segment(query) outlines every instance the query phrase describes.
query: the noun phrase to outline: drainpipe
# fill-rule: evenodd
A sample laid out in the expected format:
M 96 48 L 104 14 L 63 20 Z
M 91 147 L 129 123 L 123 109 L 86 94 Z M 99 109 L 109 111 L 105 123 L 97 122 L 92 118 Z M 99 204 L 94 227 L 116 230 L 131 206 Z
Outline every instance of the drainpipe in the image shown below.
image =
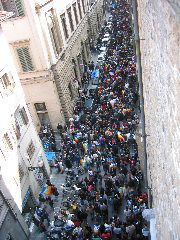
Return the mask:
M 147 137 L 145 129 L 145 122 L 144 103 L 143 90 L 142 71 L 141 60 L 140 41 L 139 34 L 138 15 L 138 10 L 137 0 L 131 0 L 132 11 L 133 17 L 134 33 L 135 37 L 134 42 L 135 40 L 136 61 L 137 65 L 137 72 L 139 87 L 140 103 L 141 121 L 141 125 L 142 133 L 141 138 L 142 136 L 143 154 L 144 161 L 143 163 L 144 185 L 146 190 L 148 191 L 149 187 L 148 189 L 147 169 L 147 161 L 146 142 L 146 137 Z

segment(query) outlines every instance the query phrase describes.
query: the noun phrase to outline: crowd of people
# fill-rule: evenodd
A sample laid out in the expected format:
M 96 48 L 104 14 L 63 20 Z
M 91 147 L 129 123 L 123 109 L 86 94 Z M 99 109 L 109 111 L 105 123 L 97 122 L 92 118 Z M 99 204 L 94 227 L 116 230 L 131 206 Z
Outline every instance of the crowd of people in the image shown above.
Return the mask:
M 46 125 L 42 125 L 40 129 L 39 136 L 42 142 L 43 146 L 46 151 L 51 151 L 55 152 L 57 151 L 55 137 L 54 132 L 50 125 L 50 124 Z
M 82 114 L 83 110 L 83 104 L 88 96 L 88 92 L 86 90 L 80 102 L 82 107 L 76 106 L 74 110 L 74 115 L 65 127 L 58 125 L 58 130 L 61 136 L 62 152 L 62 158 L 56 161 L 60 172 L 67 175 L 65 184 L 62 189 L 63 194 L 49 181 L 46 183 L 50 192 L 49 197 L 40 195 L 39 204 L 35 212 L 34 221 L 39 228 L 51 239 L 94 240 L 103 240 L 112 239 L 127 240 L 148 239 L 149 234 L 149 230 L 145 221 L 142 217 L 143 210 L 147 208 L 148 197 L 146 192 L 142 192 L 143 177 L 140 166 L 138 155 L 138 148 L 135 135 L 138 124 L 138 101 L 136 69 L 130 9 L 129 1 L 123 0 L 113 0 L 111 3 L 112 28 L 108 31 L 111 36 L 107 49 L 105 60 L 99 68 L 100 73 L 99 80 L 100 84 L 94 92 L 93 97 L 93 103 L 92 107 Z M 54 209 L 51 194 L 62 199 L 58 212 L 54 213 L 53 226 L 49 232 L 44 223 L 47 219 L 48 225 L 52 224 L 44 206 L 48 203 Z M 91 72 L 93 69 L 91 64 L 87 66 L 87 71 Z M 104 26 L 102 33 L 106 30 Z

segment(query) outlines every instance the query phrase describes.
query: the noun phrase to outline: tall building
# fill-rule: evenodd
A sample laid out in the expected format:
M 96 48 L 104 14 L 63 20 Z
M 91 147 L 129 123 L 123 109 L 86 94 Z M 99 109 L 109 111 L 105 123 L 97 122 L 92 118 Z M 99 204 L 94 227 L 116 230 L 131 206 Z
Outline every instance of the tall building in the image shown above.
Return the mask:
M 180 81 L 179 74 L 180 70 L 179 57 L 179 26 L 180 4 L 177 0 L 172 1 L 164 0 L 136 0 L 132 0 L 133 5 L 137 3 L 137 11 L 138 17 L 139 39 L 136 32 L 136 46 L 140 47 L 137 51 L 137 59 L 141 54 L 141 64 L 142 68 L 138 64 L 138 74 L 140 75 L 142 69 L 142 77 L 144 101 L 145 123 L 146 137 L 147 163 L 147 172 L 148 188 L 151 196 L 150 205 L 154 210 L 155 218 L 156 239 L 161 240 L 176 240 L 180 239 L 180 230 L 179 226 L 180 220 L 180 126 L 179 122 L 180 118 Z
M 0 239 L 12 239 L 5 237 L 14 236 L 14 239 L 19 239 L 18 236 L 22 236 L 21 239 L 27 239 L 28 231 L 25 221 L 27 220 L 27 213 L 29 213 L 31 208 L 35 206 L 36 201 L 44 181 L 49 173 L 49 167 L 41 144 L 25 101 L 25 97 L 13 62 L 8 44 L 1 27 L 2 21 L 11 16 L 12 13 L 9 13 L 0 11 L 0 109 L 1 113 L 0 122 L 0 203 Z
M 90 48 L 96 43 L 97 35 L 103 20 L 105 9 L 103 0 L 90 1 L 86 0 L 73 0 L 61 1 L 61 3 L 57 0 L 17 0 L 1 0 L 1 8 L 7 11 L 11 11 L 14 13 L 12 17 L 2 23 L 3 30 L 8 40 L 12 56 L 21 81 L 33 120 L 37 128 L 42 124 L 50 124 L 55 129 L 58 123 L 64 124 L 70 117 L 78 94 L 76 80 L 80 83 L 85 61 L 88 62 L 90 59 Z

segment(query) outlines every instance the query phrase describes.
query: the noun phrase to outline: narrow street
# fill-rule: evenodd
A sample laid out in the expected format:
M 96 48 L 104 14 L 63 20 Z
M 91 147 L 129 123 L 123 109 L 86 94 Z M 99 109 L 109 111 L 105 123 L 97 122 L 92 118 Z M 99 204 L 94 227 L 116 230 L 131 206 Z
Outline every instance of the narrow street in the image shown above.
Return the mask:
M 142 212 L 147 206 L 147 194 L 142 191 L 142 176 L 138 154 L 138 147 L 136 141 L 136 132 L 138 128 L 139 121 L 138 116 L 138 99 L 135 54 L 133 48 L 133 40 L 130 7 L 126 0 L 111 3 L 111 11 L 108 15 L 107 20 L 99 35 L 95 53 L 92 57 L 92 62 L 88 64 L 87 71 L 84 76 L 91 75 L 88 87 L 84 88 L 74 110 L 74 114 L 65 127 L 60 126 L 55 136 L 56 142 L 56 148 L 61 150 L 53 163 L 50 180 L 46 184 L 46 188 L 50 190 L 42 192 L 39 201 L 39 205 L 35 212 L 34 221 L 31 225 L 31 239 L 72 239 L 81 240 L 90 239 L 95 240 L 116 239 L 125 240 L 148 239 L 149 231 L 142 217 Z M 98 71 L 99 75 L 92 79 L 92 73 Z M 101 60 L 99 55 L 104 56 Z M 105 49 L 104 54 L 101 48 Z

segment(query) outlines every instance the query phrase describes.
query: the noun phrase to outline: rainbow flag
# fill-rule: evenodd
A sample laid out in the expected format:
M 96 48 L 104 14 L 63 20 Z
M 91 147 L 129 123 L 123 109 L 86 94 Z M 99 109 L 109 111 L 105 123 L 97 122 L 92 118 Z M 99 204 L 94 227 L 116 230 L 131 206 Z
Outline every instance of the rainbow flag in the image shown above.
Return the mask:
M 84 154 L 87 154 L 88 146 L 88 144 L 87 143 L 83 143 L 83 146 Z
M 118 132 L 118 140 L 123 141 L 125 141 L 125 138 L 120 134 L 122 133 Z
M 83 168 L 87 168 L 88 164 L 87 160 L 84 160 L 82 166 Z
M 77 134 L 75 134 L 74 139 L 75 142 L 77 143 L 79 140 L 79 135 Z
M 53 191 L 52 190 L 52 186 L 45 185 L 42 190 L 41 193 L 47 195 L 47 196 L 52 195 Z

